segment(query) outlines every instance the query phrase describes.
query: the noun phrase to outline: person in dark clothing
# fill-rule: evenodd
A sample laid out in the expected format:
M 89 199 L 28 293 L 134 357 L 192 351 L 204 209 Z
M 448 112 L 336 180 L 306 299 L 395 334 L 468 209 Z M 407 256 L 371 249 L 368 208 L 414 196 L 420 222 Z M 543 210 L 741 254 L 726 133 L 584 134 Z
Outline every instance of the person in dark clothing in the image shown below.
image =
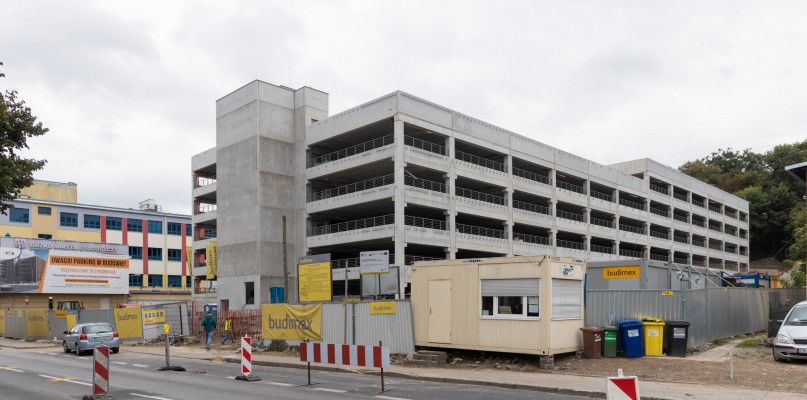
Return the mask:
M 206 347 L 208 351 L 210 349 L 210 345 L 214 331 L 216 327 L 216 321 L 212 313 L 208 313 L 206 317 L 202 320 L 201 324 L 204 329 L 206 337 Z

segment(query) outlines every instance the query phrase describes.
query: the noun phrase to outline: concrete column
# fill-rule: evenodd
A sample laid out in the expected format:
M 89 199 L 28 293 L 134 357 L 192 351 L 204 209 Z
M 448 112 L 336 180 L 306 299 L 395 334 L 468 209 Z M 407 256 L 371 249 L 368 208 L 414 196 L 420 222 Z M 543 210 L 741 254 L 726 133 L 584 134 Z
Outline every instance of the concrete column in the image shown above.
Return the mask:
M 514 253 L 513 248 L 513 228 L 514 224 L 513 215 L 513 173 L 512 156 L 508 154 L 505 157 L 504 163 L 508 172 L 508 186 L 504 189 L 505 205 L 507 208 L 507 220 L 505 224 L 506 228 L 506 237 L 508 241 L 508 256 L 513 256 Z
M 457 248 L 456 239 L 456 217 L 457 213 L 456 208 L 456 199 L 455 192 L 456 184 L 455 159 L 455 138 L 452 136 L 446 138 L 445 144 L 450 162 L 448 174 L 444 176 L 448 194 L 449 202 L 449 208 L 446 213 L 446 221 L 450 236 L 450 244 L 446 258 L 449 259 L 456 259 Z
M 394 220 L 395 224 L 394 237 L 394 264 L 400 267 L 399 271 L 402 271 L 405 264 L 405 206 L 406 208 L 405 195 L 404 170 L 406 166 L 404 152 L 405 148 L 404 143 L 404 122 L 398 119 L 396 114 L 394 124 L 394 136 L 395 150 L 393 159 L 394 167 Z

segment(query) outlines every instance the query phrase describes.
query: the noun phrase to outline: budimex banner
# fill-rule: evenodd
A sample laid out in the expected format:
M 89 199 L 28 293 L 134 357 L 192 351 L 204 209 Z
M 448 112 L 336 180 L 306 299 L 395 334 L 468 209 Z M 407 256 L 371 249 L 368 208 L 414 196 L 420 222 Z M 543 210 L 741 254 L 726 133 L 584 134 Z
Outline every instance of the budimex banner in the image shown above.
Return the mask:
M 0 312 L 0 336 L 1 336 L 5 335 L 6 331 L 6 321 L 5 317 L 6 313 L 4 312 Z
M 322 309 L 320 304 L 298 306 L 285 304 L 263 304 L 261 308 L 262 312 L 262 339 L 296 340 L 305 340 L 322 341 L 321 330 Z
M 47 310 L 28 310 L 26 314 L 27 337 L 48 337 L 50 336 L 47 317 Z
M 121 339 L 126 338 L 138 338 L 143 337 L 141 317 L 141 307 L 133 307 L 129 308 L 114 309 L 114 313 L 116 324 L 116 329 Z
M 217 274 L 217 241 L 211 241 L 206 248 L 206 253 L 207 279 L 212 279 L 216 278 Z

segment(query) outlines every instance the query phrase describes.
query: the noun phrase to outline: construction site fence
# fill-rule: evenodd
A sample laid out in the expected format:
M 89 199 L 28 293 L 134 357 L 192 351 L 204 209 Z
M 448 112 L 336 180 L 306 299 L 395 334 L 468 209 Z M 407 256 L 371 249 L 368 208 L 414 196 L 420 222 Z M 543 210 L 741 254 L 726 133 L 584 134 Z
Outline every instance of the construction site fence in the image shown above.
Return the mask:
M 688 347 L 696 347 L 718 339 L 767 330 L 773 310 L 787 309 L 800 301 L 804 301 L 807 294 L 803 288 L 787 289 L 717 287 L 713 288 L 681 290 L 613 290 L 590 289 L 586 291 L 585 314 L 585 322 L 587 326 L 617 326 L 619 321 L 628 320 L 641 320 L 645 318 L 658 318 L 664 320 L 682 320 L 690 323 L 688 334 Z
M 392 354 L 407 354 L 415 350 L 413 331 L 412 309 L 409 299 L 402 300 L 387 300 L 396 302 L 395 314 L 370 315 L 370 304 L 375 301 L 339 302 L 322 303 L 322 322 L 321 326 L 323 342 L 329 343 L 365 345 L 378 345 L 379 341 L 388 346 Z M 260 308 L 251 310 L 229 310 L 232 316 L 236 343 L 241 336 L 248 335 L 256 342 L 262 341 L 262 316 Z M 204 317 L 204 304 L 191 304 L 191 318 L 194 322 L 191 333 L 203 338 L 204 332 L 201 322 Z M 224 323 L 228 312 L 216 312 L 217 326 L 214 335 L 214 340 L 222 340 L 225 334 Z M 298 340 L 286 340 L 288 345 L 300 345 Z
M 19 339 L 42 340 L 62 340 L 65 332 L 72 328 L 72 323 L 106 322 L 110 324 L 117 330 L 114 309 L 104 309 L 102 310 L 70 310 L 66 311 L 50 310 L 3 310 L 0 320 L 0 336 Z M 139 307 L 140 320 L 142 327 L 142 335 L 138 337 L 122 338 L 120 340 L 149 340 L 158 338 L 165 333 L 163 327 L 166 323 L 170 325 L 169 335 L 191 335 L 188 313 L 188 305 L 184 303 L 170 303 Z M 149 310 L 164 310 L 164 318 L 147 324 L 143 317 L 143 311 Z

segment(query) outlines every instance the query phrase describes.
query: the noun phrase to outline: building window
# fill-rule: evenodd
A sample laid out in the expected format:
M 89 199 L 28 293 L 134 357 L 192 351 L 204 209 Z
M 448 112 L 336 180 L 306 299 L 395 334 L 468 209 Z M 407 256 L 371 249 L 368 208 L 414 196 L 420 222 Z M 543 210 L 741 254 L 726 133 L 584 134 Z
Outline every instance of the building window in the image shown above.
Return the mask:
M 38 234 L 38 238 L 41 239 L 52 239 L 52 235 L 48 234 Z
M 151 287 L 162 287 L 163 277 L 162 275 L 149 275 L 148 280 L 148 286 Z
M 142 232 L 142 220 L 134 219 L 127 219 L 127 231 L 132 232 Z
M 129 286 L 132 287 L 142 287 L 143 285 L 143 275 L 141 274 L 130 274 L 129 277 Z
M 246 304 L 254 304 L 254 282 L 245 282 L 245 292 Z
M 190 224 L 186 224 L 185 227 L 186 235 L 188 236 L 192 236 L 192 225 Z
M 45 207 L 39 206 L 38 209 L 38 214 L 41 215 L 51 215 L 51 208 L 49 207 Z
M 129 255 L 131 259 L 142 259 L 143 257 L 143 251 L 142 247 L 138 247 L 130 246 L 129 249 Z
M 181 278 L 183 278 L 179 275 L 168 275 L 168 287 L 180 287 L 182 286 L 182 282 Z
M 148 233 L 162 234 L 162 222 L 160 221 L 148 221 Z
M 30 222 L 29 221 L 29 209 L 17 208 L 12 208 L 9 214 L 11 222 L 26 223 Z
M 216 238 L 217 236 L 217 230 L 211 229 L 204 229 L 203 232 L 203 238 Z
M 117 217 L 107 217 L 106 220 L 106 229 L 108 230 L 112 230 L 121 231 L 122 229 L 122 219 Z
M 485 317 L 516 318 L 536 318 L 540 316 L 540 279 L 493 279 L 481 281 L 482 304 L 481 315 Z
M 100 229 L 100 216 L 94 215 L 84 215 L 84 228 L 93 229 Z
M 192 283 L 191 284 L 192 277 L 191 275 L 187 275 L 186 278 L 186 287 L 189 288 L 190 288 Z
M 182 225 L 183 224 L 179 223 L 168 222 L 167 225 L 167 234 L 172 235 L 181 235 L 182 233 Z
M 582 300 L 583 296 L 582 281 L 576 280 L 552 279 L 552 319 L 582 319 Z
M 167 249 L 167 260 L 170 261 L 181 261 L 182 254 L 180 249 Z
M 60 215 L 60 226 L 67 227 L 77 227 L 78 225 L 77 220 L 78 222 L 78 215 L 75 213 L 71 213 L 62 212 Z
M 162 259 L 162 248 L 153 248 L 149 247 L 148 250 L 148 259 L 150 260 L 154 260 L 161 261 Z

